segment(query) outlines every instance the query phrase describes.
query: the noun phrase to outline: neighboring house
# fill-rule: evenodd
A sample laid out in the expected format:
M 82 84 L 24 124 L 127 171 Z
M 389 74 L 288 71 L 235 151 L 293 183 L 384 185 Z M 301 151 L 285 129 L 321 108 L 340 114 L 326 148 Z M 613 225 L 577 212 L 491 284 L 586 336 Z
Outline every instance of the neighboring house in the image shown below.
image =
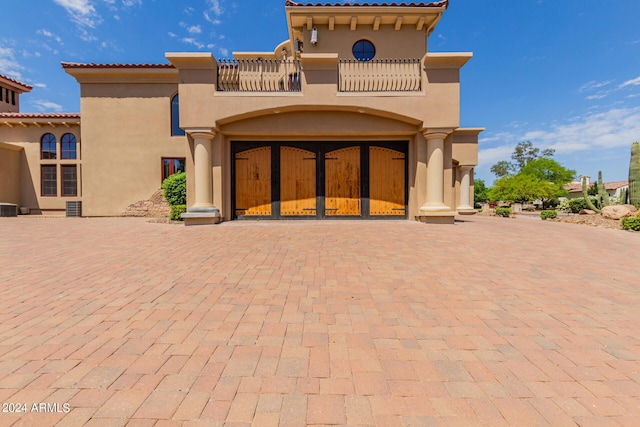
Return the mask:
M 626 189 L 628 190 L 629 185 L 629 181 L 617 181 L 613 182 L 607 182 L 603 183 L 606 191 L 610 197 L 613 196 L 620 197 L 622 190 Z M 566 198 L 570 199 L 579 198 L 583 197 L 582 186 L 582 176 L 577 179 L 566 185 L 564 188 L 569 192 Z M 589 176 L 583 177 L 586 178 L 588 187 L 592 184 Z
M 455 213 L 473 213 L 473 170 L 477 164 L 479 128 L 460 129 L 460 70 L 473 54 L 428 52 L 428 39 L 445 11 L 449 2 L 415 3 L 316 4 L 287 1 L 285 5 L 289 37 L 271 52 L 235 52 L 232 60 L 218 60 L 209 53 L 166 53 L 169 64 L 94 64 L 62 63 L 63 68 L 81 84 L 81 115 L 0 113 L 0 160 L 7 151 L 15 159 L 16 147 L 21 147 L 20 172 L 0 171 L 1 182 L 20 180 L 20 196 L 16 203 L 38 212 L 63 212 L 66 200 L 82 201 L 84 216 L 118 216 L 132 203 L 150 197 L 168 174 L 187 169 L 187 224 L 207 223 L 246 218 L 403 218 L 450 224 Z M 69 158 L 69 133 L 75 138 L 74 158 Z M 29 87 L 13 81 L 13 86 L 25 93 Z M 0 188 L 0 201 L 6 197 Z M 73 182 L 71 166 L 76 168 Z

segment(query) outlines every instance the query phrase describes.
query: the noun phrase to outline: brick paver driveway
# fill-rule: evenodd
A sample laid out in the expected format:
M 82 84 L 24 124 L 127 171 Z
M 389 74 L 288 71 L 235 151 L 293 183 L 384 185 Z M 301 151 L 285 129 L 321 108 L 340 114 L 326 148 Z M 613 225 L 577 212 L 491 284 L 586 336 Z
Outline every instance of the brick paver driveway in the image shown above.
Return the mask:
M 140 219 L 49 219 L 20 217 L 0 220 L 0 426 L 127 426 L 303 426 L 307 425 L 394 426 L 578 426 L 640 425 L 640 262 L 640 234 L 533 220 L 471 217 L 453 226 L 432 226 L 405 221 L 238 222 L 206 227 L 187 227 L 146 222 Z

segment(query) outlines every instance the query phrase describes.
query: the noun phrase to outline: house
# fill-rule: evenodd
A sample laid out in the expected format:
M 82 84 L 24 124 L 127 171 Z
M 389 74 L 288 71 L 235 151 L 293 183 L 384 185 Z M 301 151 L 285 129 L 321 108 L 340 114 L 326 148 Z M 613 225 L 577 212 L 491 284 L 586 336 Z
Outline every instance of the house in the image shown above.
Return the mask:
M 564 188 L 569 192 L 566 198 L 570 199 L 579 198 L 583 197 L 582 184 L 582 179 L 586 178 L 587 185 L 588 187 L 596 183 L 592 183 L 589 176 L 581 176 L 565 186 Z M 605 190 L 610 197 L 620 197 L 623 190 L 628 190 L 629 186 L 629 181 L 615 181 L 613 182 L 607 182 L 603 183 Z
M 401 3 L 327 4 L 285 1 L 289 38 L 268 52 L 235 52 L 231 60 L 217 59 L 211 53 L 167 52 L 165 64 L 89 64 L 64 62 L 61 67 L 81 85 L 80 115 L 0 113 L 0 162 L 11 163 L 13 169 L 0 168 L 0 180 L 13 190 L 0 189 L 0 199 L 11 199 L 35 212 L 64 212 L 66 201 L 81 201 L 83 216 L 118 216 L 132 203 L 150 197 L 167 175 L 184 170 L 187 174 L 187 224 L 217 223 L 223 220 L 258 218 L 324 219 L 329 218 L 400 218 L 450 224 L 456 214 L 473 214 L 473 174 L 477 161 L 479 128 L 460 128 L 460 71 L 473 54 L 429 52 L 428 40 L 449 5 L 447 0 L 428 3 Z M 12 81 L 16 93 L 28 91 L 28 86 Z

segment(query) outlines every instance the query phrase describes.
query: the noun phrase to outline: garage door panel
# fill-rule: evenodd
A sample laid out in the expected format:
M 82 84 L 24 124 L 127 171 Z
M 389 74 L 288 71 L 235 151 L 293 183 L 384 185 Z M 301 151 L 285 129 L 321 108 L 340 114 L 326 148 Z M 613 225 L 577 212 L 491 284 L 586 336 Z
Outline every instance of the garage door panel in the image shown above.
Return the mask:
M 361 194 L 360 171 L 360 146 L 355 146 L 332 151 L 326 153 L 324 162 L 325 170 L 325 216 L 361 216 Z
M 286 216 L 316 216 L 316 155 L 314 152 L 298 148 L 283 146 L 280 150 L 280 203 L 281 215 Z
M 405 216 L 405 154 L 399 151 L 381 147 L 373 146 L 369 148 L 370 216 Z
M 235 157 L 235 164 L 236 198 L 235 203 L 236 211 L 236 215 L 243 216 L 269 216 L 272 214 L 271 179 L 271 147 L 267 146 L 248 150 L 237 153 Z

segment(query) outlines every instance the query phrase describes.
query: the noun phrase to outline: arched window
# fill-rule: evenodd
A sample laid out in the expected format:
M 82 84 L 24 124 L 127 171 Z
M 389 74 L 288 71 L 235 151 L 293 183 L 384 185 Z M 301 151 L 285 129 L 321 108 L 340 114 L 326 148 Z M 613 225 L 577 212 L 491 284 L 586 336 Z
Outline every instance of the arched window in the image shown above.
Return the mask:
M 355 58 L 359 61 L 365 62 L 369 61 L 375 57 L 376 50 L 374 45 L 370 41 L 362 39 L 358 41 L 353 45 L 352 52 Z
M 179 96 L 176 94 L 171 101 L 171 136 L 185 136 L 185 131 L 179 127 Z
M 77 159 L 77 143 L 76 138 L 73 134 L 67 133 L 62 136 L 61 143 L 61 159 Z
M 54 135 L 50 133 L 47 133 L 42 136 L 41 141 L 41 159 L 56 159 L 56 139 Z

